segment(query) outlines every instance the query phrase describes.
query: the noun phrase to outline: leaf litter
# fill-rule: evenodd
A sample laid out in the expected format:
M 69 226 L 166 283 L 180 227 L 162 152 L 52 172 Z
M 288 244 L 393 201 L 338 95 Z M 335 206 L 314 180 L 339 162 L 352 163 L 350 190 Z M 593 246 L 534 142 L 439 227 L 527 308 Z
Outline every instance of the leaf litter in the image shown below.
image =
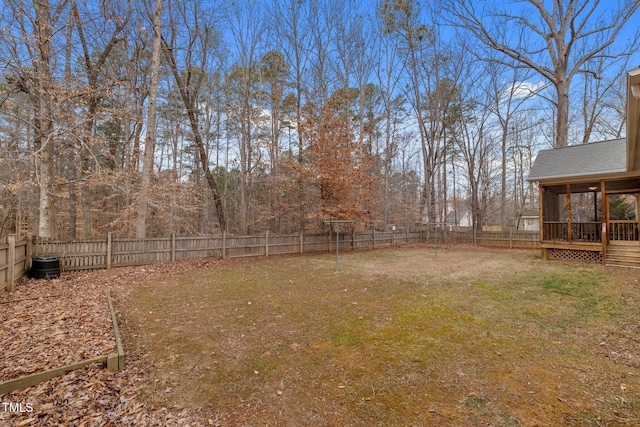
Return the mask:
M 192 267 L 191 263 L 165 264 L 141 268 L 130 267 L 107 271 L 77 272 L 64 272 L 59 279 L 50 280 L 18 279 L 14 292 L 6 292 L 0 295 L 0 382 L 44 371 L 115 352 L 116 345 L 111 316 L 108 306 L 107 291 L 110 290 L 115 305 L 125 304 L 127 290 L 136 285 L 141 273 L 159 273 Z M 125 345 L 125 369 L 114 373 L 99 365 L 90 365 L 31 387 L 0 396 L 0 426 L 126 426 L 203 425 L 195 417 L 193 410 L 187 411 L 181 408 L 151 407 L 145 403 L 140 390 L 144 388 L 145 368 L 142 355 L 128 353 Z M 121 333 L 127 324 L 118 316 Z

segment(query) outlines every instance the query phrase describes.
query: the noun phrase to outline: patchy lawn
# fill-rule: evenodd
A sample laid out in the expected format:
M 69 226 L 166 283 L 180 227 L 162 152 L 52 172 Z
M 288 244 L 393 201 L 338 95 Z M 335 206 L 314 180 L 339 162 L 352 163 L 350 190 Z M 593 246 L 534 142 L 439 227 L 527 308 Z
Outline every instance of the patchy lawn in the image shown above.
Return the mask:
M 0 412 L 1 425 L 208 425 L 237 426 L 270 425 L 369 426 L 373 425 L 520 426 L 640 425 L 640 271 L 605 268 L 596 265 L 540 261 L 537 252 L 473 248 L 441 248 L 436 259 L 432 248 L 409 248 L 341 253 L 341 271 L 336 273 L 333 255 L 273 257 L 223 261 L 211 260 L 66 274 L 54 290 L 29 280 L 19 286 L 43 286 L 43 293 L 64 294 L 68 304 L 85 304 L 87 310 L 75 309 L 61 319 L 70 322 L 85 318 L 89 309 L 94 319 L 104 319 L 102 303 L 108 287 L 115 301 L 126 354 L 124 371 L 115 374 L 99 367 L 86 368 L 23 391 L 0 396 L 0 402 L 30 403 L 33 410 L 27 413 Z M 92 333 L 85 328 L 74 332 L 82 344 L 63 351 L 56 345 L 51 352 L 59 361 L 109 350 L 101 342 L 106 336 L 100 328 Z M 23 365 L 11 361 L 24 359 L 30 371 L 48 368 L 26 344 L 3 340 L 4 348 L 25 348 L 4 361 L 4 374 L 20 372 Z M 19 312 L 21 321 L 45 332 L 53 319 L 44 303 L 24 302 L 37 308 L 37 316 L 27 316 L 30 309 Z
M 436 259 L 431 249 L 411 249 L 343 253 L 340 273 L 334 273 L 334 259 L 331 255 L 238 260 L 181 274 L 157 277 L 133 290 L 126 315 L 131 333 L 127 344 L 149 363 L 149 376 L 142 393 L 153 405 L 201 410 L 209 423 L 224 425 L 525 425 L 640 425 L 640 329 L 638 271 L 614 270 L 592 265 L 539 261 L 537 252 L 478 249 L 441 249 Z

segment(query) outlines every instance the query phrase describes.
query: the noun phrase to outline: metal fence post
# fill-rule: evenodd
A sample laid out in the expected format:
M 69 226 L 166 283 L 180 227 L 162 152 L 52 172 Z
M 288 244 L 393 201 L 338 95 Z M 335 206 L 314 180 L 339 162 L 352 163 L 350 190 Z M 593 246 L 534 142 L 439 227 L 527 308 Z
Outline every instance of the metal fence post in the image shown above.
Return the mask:
M 269 230 L 266 230 L 265 235 L 265 256 L 269 256 Z

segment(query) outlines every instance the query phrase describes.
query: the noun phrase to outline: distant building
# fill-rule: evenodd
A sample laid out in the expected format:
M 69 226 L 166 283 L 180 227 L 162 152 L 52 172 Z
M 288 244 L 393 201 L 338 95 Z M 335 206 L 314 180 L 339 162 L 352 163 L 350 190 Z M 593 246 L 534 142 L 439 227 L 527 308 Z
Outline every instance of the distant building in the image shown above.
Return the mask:
M 517 225 L 517 229 L 527 231 L 540 231 L 539 208 L 524 208 L 519 215 L 519 221 Z
M 465 210 L 461 211 L 454 210 L 449 212 L 447 216 L 446 222 L 447 226 L 450 230 L 463 228 L 464 229 L 472 227 L 472 220 L 471 216 L 469 212 Z

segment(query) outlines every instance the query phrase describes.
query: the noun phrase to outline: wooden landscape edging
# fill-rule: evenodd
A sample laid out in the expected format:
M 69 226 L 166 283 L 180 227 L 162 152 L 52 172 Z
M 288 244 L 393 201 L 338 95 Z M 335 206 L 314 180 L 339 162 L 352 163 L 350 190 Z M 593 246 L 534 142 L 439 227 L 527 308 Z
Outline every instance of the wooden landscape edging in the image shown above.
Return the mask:
M 118 371 L 124 369 L 124 352 L 121 341 L 117 320 L 115 311 L 111 300 L 110 291 L 108 291 L 107 294 L 109 307 L 111 314 L 113 325 L 116 342 L 116 348 L 117 352 L 108 356 L 110 357 L 107 361 L 107 368 L 113 371 Z
M 56 377 L 61 376 L 71 371 L 79 369 L 94 363 L 106 365 L 107 369 L 115 372 L 124 368 L 124 353 L 120 337 L 115 311 L 111 299 L 109 291 L 107 294 L 109 308 L 113 324 L 116 343 L 117 352 L 77 362 L 61 367 L 17 378 L 0 383 L 0 395 L 27 388 Z
M 33 386 L 58 376 L 64 375 L 68 372 L 75 370 L 94 363 L 107 363 L 108 356 L 103 355 L 90 359 L 85 360 L 61 367 L 42 372 L 36 373 L 10 380 L 0 383 L 0 395 Z

